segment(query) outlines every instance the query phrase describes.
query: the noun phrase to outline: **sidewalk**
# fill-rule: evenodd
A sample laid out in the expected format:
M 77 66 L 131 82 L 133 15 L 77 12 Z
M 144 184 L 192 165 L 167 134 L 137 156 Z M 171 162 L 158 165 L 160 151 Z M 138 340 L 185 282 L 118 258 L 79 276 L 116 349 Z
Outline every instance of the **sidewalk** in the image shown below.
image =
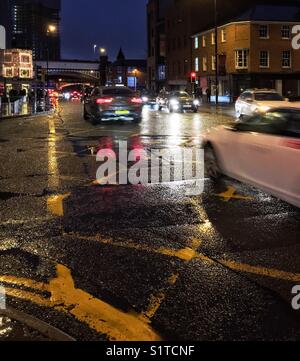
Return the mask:
M 54 109 L 51 109 L 53 110 L 39 112 L 35 113 L 26 113 L 22 114 L 6 115 L 1 115 L 1 112 L 0 115 L 0 121 L 6 119 L 23 118 L 27 117 L 40 116 L 44 115 L 53 114 L 54 113 Z
M 199 111 L 205 113 L 210 113 L 214 114 L 215 113 L 220 115 L 224 115 L 232 117 L 236 117 L 235 111 L 234 104 L 226 104 L 224 103 L 217 106 L 213 103 L 204 103 L 199 106 Z
M 0 120 L 2 119 L 6 119 L 24 117 L 42 115 L 48 114 L 53 112 L 55 108 L 50 108 L 49 110 L 41 111 L 34 111 L 33 107 L 28 103 L 24 103 L 19 107 L 10 106 L 6 103 L 2 103 L 0 107 Z

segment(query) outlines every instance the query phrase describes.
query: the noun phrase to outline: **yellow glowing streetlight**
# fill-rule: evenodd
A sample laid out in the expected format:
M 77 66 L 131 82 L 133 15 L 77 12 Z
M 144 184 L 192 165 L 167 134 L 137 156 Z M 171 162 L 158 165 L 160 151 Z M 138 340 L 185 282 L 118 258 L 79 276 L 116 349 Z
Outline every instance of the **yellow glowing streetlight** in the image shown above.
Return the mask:
M 100 48 L 100 53 L 101 55 L 105 55 L 106 53 L 106 49 L 104 48 Z
M 47 29 L 47 33 L 56 33 L 57 31 L 57 27 L 55 25 L 51 24 L 49 25 L 48 25 Z

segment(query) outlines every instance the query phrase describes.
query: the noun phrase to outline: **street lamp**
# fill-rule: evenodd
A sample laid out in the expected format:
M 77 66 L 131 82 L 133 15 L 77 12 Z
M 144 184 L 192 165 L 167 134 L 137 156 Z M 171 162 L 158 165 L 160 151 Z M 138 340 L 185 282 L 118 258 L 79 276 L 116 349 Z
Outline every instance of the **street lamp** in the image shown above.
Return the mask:
M 57 33 L 57 26 L 53 24 L 48 24 L 46 33 L 47 39 L 47 51 L 46 68 L 46 88 L 48 94 L 49 80 L 49 36 L 53 34 Z M 46 98 L 44 98 L 45 100 L 45 110 L 46 108 Z M 44 97 L 45 95 L 45 89 L 44 90 Z M 45 88 L 45 86 L 43 87 Z
M 100 48 L 100 55 L 102 56 L 106 55 L 106 49 L 104 48 Z
M 57 27 L 54 25 L 48 25 L 47 32 L 48 33 L 55 33 L 57 31 Z
M 219 68 L 218 55 L 218 15 L 217 0 L 214 0 L 214 4 L 215 24 L 215 86 L 216 86 L 215 90 L 216 94 L 215 93 L 216 99 L 216 106 L 218 105 L 219 101 L 219 71 L 218 66 Z
M 47 37 L 52 34 L 58 33 L 57 32 L 57 26 L 52 24 L 49 24 L 47 28 Z M 49 42 L 48 40 L 47 49 L 47 67 L 46 71 L 47 83 L 47 90 L 48 88 L 48 81 L 49 65 Z
M 94 51 L 94 56 L 96 53 L 97 45 L 95 43 L 93 47 Z
M 134 83 L 135 93 L 137 90 L 137 78 L 138 70 L 136 69 L 133 70 L 134 78 Z

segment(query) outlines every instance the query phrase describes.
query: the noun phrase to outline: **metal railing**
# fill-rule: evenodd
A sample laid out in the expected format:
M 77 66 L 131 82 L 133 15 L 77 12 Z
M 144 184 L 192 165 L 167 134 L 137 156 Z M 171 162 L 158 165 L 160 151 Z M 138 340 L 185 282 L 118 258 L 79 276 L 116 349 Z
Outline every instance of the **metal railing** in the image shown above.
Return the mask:
M 4 102 L 0 97 L 0 118 L 19 116 L 25 115 L 24 116 L 38 113 L 51 110 L 52 106 L 49 104 L 45 104 L 45 100 L 35 101 L 24 101 L 23 97 L 22 99 L 12 100 L 8 99 Z

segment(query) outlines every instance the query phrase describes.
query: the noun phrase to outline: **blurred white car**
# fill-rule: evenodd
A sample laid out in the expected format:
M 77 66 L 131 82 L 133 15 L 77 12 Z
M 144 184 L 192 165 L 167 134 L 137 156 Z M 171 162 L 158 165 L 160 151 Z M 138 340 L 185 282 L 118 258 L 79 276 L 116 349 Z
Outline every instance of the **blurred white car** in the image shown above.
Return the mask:
M 257 187 L 300 208 L 300 111 L 296 108 L 278 108 L 263 114 L 258 114 L 249 118 L 242 122 L 235 123 L 231 126 L 223 126 L 213 129 L 208 133 L 204 135 L 205 163 L 207 176 L 216 179 L 223 174 Z
M 255 89 L 251 89 L 242 93 L 240 97 L 236 100 L 235 108 L 237 117 L 248 116 L 252 115 L 256 113 L 263 113 L 268 111 L 277 107 L 287 107 L 300 108 L 300 102 L 289 102 L 289 100 L 282 97 L 279 93 L 274 90 Z

